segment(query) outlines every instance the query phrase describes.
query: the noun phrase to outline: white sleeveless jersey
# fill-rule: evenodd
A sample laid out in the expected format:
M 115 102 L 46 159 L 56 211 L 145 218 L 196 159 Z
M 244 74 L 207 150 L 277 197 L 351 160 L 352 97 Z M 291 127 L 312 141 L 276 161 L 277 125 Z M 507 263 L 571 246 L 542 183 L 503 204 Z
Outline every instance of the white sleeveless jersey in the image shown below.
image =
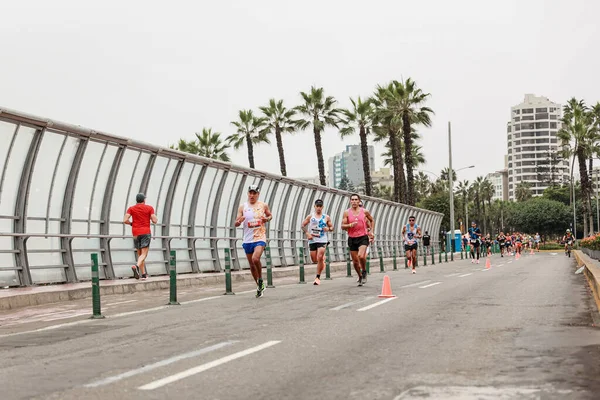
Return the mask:
M 406 244 L 412 245 L 413 244 L 418 243 L 418 239 L 414 237 L 417 233 L 418 224 L 415 224 L 413 229 L 411 229 L 410 224 L 406 224 L 406 231 L 404 236 L 404 240 Z
M 328 243 L 328 234 L 322 229 L 327 227 L 327 215 L 323 214 L 318 219 L 314 212 L 311 215 L 310 221 L 308 225 L 308 232 L 313 236 L 313 240 L 309 240 L 309 243 Z
M 243 243 L 252 243 L 262 241 L 266 241 L 266 228 L 261 219 L 264 215 L 264 204 L 261 202 L 256 202 L 253 206 L 248 203 L 244 203 L 243 210 L 243 215 L 245 219 L 243 223 Z

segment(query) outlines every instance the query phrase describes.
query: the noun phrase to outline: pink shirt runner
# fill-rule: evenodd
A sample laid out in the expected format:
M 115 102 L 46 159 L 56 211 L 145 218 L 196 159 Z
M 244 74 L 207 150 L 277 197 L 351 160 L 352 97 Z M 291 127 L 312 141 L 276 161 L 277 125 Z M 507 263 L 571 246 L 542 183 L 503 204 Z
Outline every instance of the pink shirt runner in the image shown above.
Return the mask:
M 348 223 L 357 222 L 355 226 L 348 229 L 348 236 L 354 238 L 365 236 L 367 235 L 366 220 L 364 210 L 361 206 L 359 209 L 359 213 L 356 217 L 352 208 L 347 209 L 348 217 Z

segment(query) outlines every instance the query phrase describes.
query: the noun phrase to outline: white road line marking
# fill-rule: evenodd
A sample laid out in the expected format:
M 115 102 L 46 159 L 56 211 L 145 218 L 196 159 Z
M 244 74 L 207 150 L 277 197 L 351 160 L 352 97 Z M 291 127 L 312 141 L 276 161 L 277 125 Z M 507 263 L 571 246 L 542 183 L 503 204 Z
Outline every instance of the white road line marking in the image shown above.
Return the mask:
M 484 269 L 480 270 L 482 271 L 488 271 L 492 269 L 490 268 L 486 268 Z
M 182 360 L 194 357 L 220 349 L 238 342 L 239 341 L 226 341 L 194 351 L 178 355 L 164 360 L 122 373 L 121 374 L 109 377 L 87 384 L 83 387 L 90 388 L 97 387 L 105 385 L 150 371 Z
M 453 277 L 461 274 L 459 273 L 452 273 L 454 274 L 445 275 L 445 277 Z
M 119 302 L 111 303 L 106 304 L 106 306 L 110 306 L 124 304 L 133 302 L 137 302 L 139 300 L 129 300 L 127 301 L 123 301 Z M 179 294 L 181 294 L 180 292 Z
M 335 311 L 342 310 L 340 309 L 346 308 L 353 305 L 361 303 L 374 298 L 372 295 L 371 297 L 367 297 L 361 300 L 351 302 L 335 307 L 330 309 L 330 310 Z
M 79 312 L 68 315 L 64 315 L 52 317 L 50 318 L 46 318 L 41 321 L 45 322 L 49 322 L 57 320 L 73 318 L 89 314 L 89 312 L 87 311 L 81 311 L 83 312 Z
M 424 284 L 431 282 L 431 280 L 425 280 L 420 282 L 409 284 L 399 287 L 402 288 L 407 288 L 416 286 Z
M 366 311 L 373 308 L 386 303 L 392 300 L 396 299 L 396 297 L 392 298 L 388 298 L 372 304 L 368 306 L 359 309 L 356 311 Z
M 509 261 L 508 264 L 511 264 L 512 262 L 513 261 Z
M 504 264 L 499 264 L 498 267 L 504 266 Z
M 163 378 L 137 388 L 140 390 L 153 390 L 188 377 L 192 376 L 218 366 L 234 360 L 260 351 L 280 343 L 282 341 L 269 341 L 258 346 L 247 349 L 219 359 L 197 366 L 173 375 Z
M 465 274 L 458 276 L 460 278 L 472 275 L 472 273 L 469 273 Z
M 222 298 L 224 296 L 213 296 L 209 297 L 203 298 L 198 299 L 180 302 L 180 304 L 184 305 L 185 304 L 191 304 L 206 301 L 214 299 Z
M 434 282 L 434 283 L 427 285 L 418 287 L 422 289 L 431 287 L 437 285 L 441 284 L 443 282 Z

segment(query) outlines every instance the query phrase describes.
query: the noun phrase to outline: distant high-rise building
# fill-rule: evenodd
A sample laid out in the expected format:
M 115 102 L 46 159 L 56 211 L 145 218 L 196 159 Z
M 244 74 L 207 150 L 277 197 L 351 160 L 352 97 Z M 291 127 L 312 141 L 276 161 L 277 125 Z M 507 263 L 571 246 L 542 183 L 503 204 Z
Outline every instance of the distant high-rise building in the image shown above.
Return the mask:
M 551 157 L 559 151 L 560 147 L 557 135 L 560 128 L 561 110 L 561 105 L 550 101 L 548 98 L 530 94 L 526 94 L 523 102 L 511 108 L 511 120 L 507 124 L 508 172 L 508 198 L 514 201 L 516 197 L 516 188 L 519 183 L 524 182 L 529 184 L 533 196 L 540 196 L 549 185 L 549 181 L 544 177 L 549 164 L 553 164 L 550 179 L 558 183 L 566 182 L 569 178 L 569 167 L 568 160 L 550 161 Z
M 329 169 L 329 177 L 328 181 L 330 187 L 338 188 L 343 177 L 346 176 L 349 182 L 356 186 L 361 185 L 364 181 L 364 177 L 361 150 L 359 145 L 347 145 L 346 150 L 330 158 L 328 163 Z M 375 163 L 374 156 L 374 146 L 368 146 L 370 171 L 373 172 Z
M 504 196 L 504 191 L 505 171 L 500 171 L 496 172 L 487 174 L 486 178 L 492 185 L 494 189 L 494 194 L 491 201 L 500 200 L 508 200 Z

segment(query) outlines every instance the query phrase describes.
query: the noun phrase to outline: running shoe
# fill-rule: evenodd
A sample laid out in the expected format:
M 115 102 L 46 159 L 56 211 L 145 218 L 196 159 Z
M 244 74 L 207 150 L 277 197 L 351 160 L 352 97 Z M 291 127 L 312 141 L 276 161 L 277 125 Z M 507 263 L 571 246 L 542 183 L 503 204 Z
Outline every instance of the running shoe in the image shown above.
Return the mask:
M 363 276 L 360 276 L 358 282 L 358 287 L 362 287 L 363 286 L 362 277 Z
M 262 293 L 266 290 L 266 286 L 264 282 L 265 281 L 259 280 L 259 282 L 261 293 L 261 297 L 262 295 Z
M 364 270 L 362 272 L 362 282 L 363 284 L 367 283 L 367 272 L 368 271 Z
M 145 274 L 142 274 L 141 278 L 142 280 L 146 280 L 148 277 L 147 273 L 143 273 Z
M 135 265 L 131 267 L 132 268 L 135 280 L 136 279 L 140 279 L 139 267 Z
M 416 270 L 414 267 L 412 270 L 412 274 L 416 274 Z
M 313 285 L 320 285 L 321 282 L 319 278 L 315 278 Z
M 477 260 L 477 264 L 481 263 L 480 262 L 478 258 Z

